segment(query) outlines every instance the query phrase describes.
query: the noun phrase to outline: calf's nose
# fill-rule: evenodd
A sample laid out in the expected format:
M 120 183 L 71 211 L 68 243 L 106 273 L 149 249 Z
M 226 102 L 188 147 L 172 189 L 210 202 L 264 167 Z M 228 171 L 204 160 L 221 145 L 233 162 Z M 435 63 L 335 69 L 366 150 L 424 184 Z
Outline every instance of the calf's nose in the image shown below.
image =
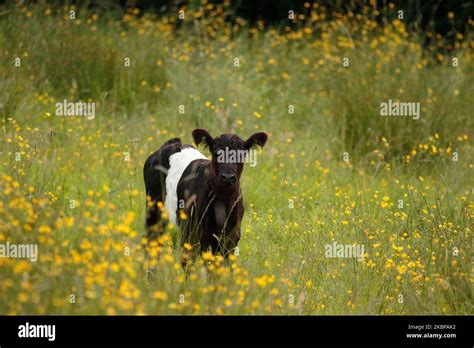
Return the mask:
M 236 181 L 236 175 L 233 173 L 221 173 L 220 176 L 220 182 L 223 184 L 229 185 L 230 184 L 234 184 Z

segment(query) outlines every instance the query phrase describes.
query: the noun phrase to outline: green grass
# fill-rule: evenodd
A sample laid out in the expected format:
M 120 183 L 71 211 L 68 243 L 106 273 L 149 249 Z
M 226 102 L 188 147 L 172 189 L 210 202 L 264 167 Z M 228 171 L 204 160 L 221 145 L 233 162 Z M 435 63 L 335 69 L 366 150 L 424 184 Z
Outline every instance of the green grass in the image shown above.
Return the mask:
M 89 19 L 94 14 L 84 8 L 76 9 L 76 22 L 62 18 L 66 10 L 56 7 L 48 17 L 42 4 L 26 8 L 0 7 L 0 62 L 1 168 L 0 242 L 39 244 L 39 262 L 0 258 L 0 314 L 137 314 L 473 314 L 472 271 L 472 114 L 473 58 L 469 33 L 457 41 L 457 49 L 449 54 L 444 47 L 435 55 L 433 46 L 421 47 L 422 32 L 407 33 L 401 23 L 389 22 L 383 26 L 345 17 L 338 21 L 317 20 L 298 25 L 288 36 L 274 28 L 256 30 L 246 23 L 230 26 L 212 9 L 203 18 L 194 20 L 192 12 L 178 31 L 167 19 L 98 10 L 98 19 Z M 218 260 L 200 261 L 186 279 L 180 265 L 180 249 L 163 239 L 153 279 L 146 281 L 147 262 L 143 250 L 145 200 L 142 167 L 147 156 L 174 135 L 191 144 L 191 130 L 199 125 L 215 135 L 232 131 L 245 138 L 259 130 L 271 135 L 254 168 L 246 167 L 241 181 L 246 209 L 238 255 L 227 267 Z M 388 99 L 421 103 L 421 119 L 416 121 L 409 117 L 381 118 L 380 103 Z M 63 100 L 96 102 L 96 118 L 55 116 L 55 103 Z M 325 245 L 333 243 L 365 245 L 365 261 L 325 257 Z M 459 67 L 451 66 L 452 55 L 459 57 Z M 343 57 L 350 57 L 350 67 L 342 67 Z M 13 66 L 15 57 L 21 57 L 21 67 Z M 132 59 L 130 68 L 123 65 L 125 57 Z M 179 105 L 185 105 L 185 114 L 179 113 Z M 373 19 L 372 11 L 363 18 Z M 342 161 L 345 152 L 350 161 Z

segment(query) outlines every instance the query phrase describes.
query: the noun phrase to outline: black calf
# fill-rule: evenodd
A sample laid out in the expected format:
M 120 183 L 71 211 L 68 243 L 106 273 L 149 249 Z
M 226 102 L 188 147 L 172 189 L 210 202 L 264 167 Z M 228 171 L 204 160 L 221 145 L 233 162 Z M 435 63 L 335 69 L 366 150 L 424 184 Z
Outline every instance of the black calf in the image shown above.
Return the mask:
M 149 238 L 153 238 L 164 229 L 165 221 L 161 221 L 161 209 L 162 203 L 168 209 L 170 220 L 181 227 L 181 245 L 188 243 L 192 245 L 194 250 L 209 251 L 226 255 L 237 246 L 240 237 L 240 226 L 244 211 L 240 180 L 243 169 L 244 158 L 240 155 L 244 153 L 248 155 L 254 144 L 263 147 L 268 139 L 264 132 L 255 133 L 246 142 L 234 134 L 225 134 L 214 138 L 204 129 L 194 129 L 193 134 L 194 141 L 197 145 L 204 143 L 209 149 L 212 155 L 212 160 L 207 159 L 190 145 L 183 145 L 178 138 L 169 140 L 146 160 L 144 168 L 144 175 L 147 197 L 147 210 L 146 225 Z

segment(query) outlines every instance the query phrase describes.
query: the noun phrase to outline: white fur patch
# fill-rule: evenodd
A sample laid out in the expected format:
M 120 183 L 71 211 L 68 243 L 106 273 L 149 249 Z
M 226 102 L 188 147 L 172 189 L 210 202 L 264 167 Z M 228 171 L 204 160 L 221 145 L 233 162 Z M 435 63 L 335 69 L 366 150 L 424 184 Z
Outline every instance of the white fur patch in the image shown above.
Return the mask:
M 185 148 L 169 157 L 169 161 L 170 167 L 167 174 L 166 181 L 166 192 L 165 207 L 169 213 L 169 220 L 176 225 L 176 212 L 178 207 L 177 188 L 179 182 L 185 170 L 191 162 L 197 159 L 208 159 L 203 154 L 194 148 Z

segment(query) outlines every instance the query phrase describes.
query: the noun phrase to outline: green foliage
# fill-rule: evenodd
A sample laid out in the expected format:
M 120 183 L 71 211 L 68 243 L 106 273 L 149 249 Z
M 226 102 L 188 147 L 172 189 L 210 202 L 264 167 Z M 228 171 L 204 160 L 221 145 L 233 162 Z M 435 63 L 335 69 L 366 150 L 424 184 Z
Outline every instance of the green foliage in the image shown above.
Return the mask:
M 442 55 L 437 47 L 422 45 L 424 33 L 407 31 L 402 21 L 378 22 L 372 10 L 359 18 L 346 15 L 332 21 L 322 9 L 313 9 L 304 20 L 293 22 L 293 29 L 256 27 L 243 20 L 225 21 L 229 8 L 212 6 L 187 12 L 182 24 L 173 13 L 165 18 L 133 9 L 63 8 L 37 4 L 26 7 L 0 6 L 0 142 L 1 150 L 0 173 L 0 242 L 39 243 L 40 258 L 37 263 L 0 257 L 0 313 L 9 314 L 364 314 L 472 314 L 472 172 L 472 35 L 459 36 L 453 49 Z M 141 168 L 147 156 L 169 138 L 178 136 L 190 144 L 193 127 L 207 128 L 212 135 L 233 131 L 246 138 L 255 131 L 266 131 L 271 135 L 254 168 L 246 167 L 242 179 L 245 209 L 239 255 L 227 265 L 211 255 L 204 255 L 186 277 L 181 265 L 181 250 L 172 244 L 179 232 L 174 228 L 152 247 L 154 258 L 146 260 L 143 249 L 145 198 Z M 380 116 L 380 104 L 388 99 L 421 103 L 421 118 Z M 96 102 L 95 118 L 56 116 L 56 103 L 64 100 Z M 325 246 L 334 243 L 364 245 L 364 261 L 326 257 Z M 155 267 L 154 275 L 147 279 L 147 266 Z M 70 9 L 76 10 L 76 20 L 68 19 Z M 459 67 L 452 67 L 452 57 L 459 58 Z M 78 299 L 74 305 L 69 302 L 71 293 Z M 14 66 L 16 57 L 21 57 L 21 66 Z M 350 66 L 342 65 L 347 56 Z

